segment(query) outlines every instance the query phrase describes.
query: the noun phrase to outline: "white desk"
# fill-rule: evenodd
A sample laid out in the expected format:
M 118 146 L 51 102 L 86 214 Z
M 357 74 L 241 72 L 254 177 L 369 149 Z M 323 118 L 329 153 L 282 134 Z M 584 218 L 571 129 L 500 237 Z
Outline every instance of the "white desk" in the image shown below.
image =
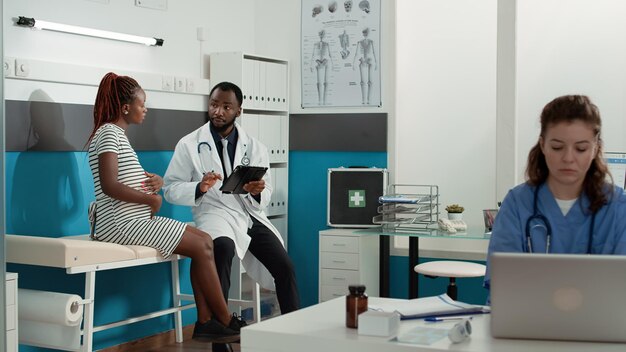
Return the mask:
M 358 236 L 364 238 L 375 236 L 379 238 L 379 271 L 379 282 L 377 296 L 389 297 L 390 287 L 389 283 L 390 261 L 390 237 L 407 237 L 409 242 L 409 258 L 407 271 L 408 293 L 408 298 L 416 298 L 418 291 L 418 275 L 414 273 L 413 269 L 419 262 L 420 255 L 432 258 L 475 260 L 486 260 L 490 234 L 486 234 L 483 227 L 470 227 L 467 231 L 452 234 L 436 229 L 416 229 L 411 232 L 389 232 L 380 228 L 364 229 L 331 229 L 320 231 L 320 238 L 324 237 L 339 236 L 343 237 Z
M 334 351 L 349 352 L 392 352 L 443 351 L 465 351 L 486 352 L 495 351 L 518 352 L 586 352 L 625 351 L 626 345 L 615 343 L 591 343 L 531 340 L 493 339 L 489 331 L 489 315 L 476 316 L 472 321 L 473 333 L 470 339 L 458 344 L 452 344 L 446 337 L 430 345 L 403 344 L 391 341 L 387 338 L 358 335 L 357 330 L 345 328 L 345 298 L 338 298 L 326 302 L 267 320 L 244 328 L 241 333 L 241 352 L 330 352 Z M 401 322 L 400 333 L 421 325 L 432 327 L 451 328 L 455 322 L 425 323 L 421 320 L 410 320 Z M 393 299 L 370 297 L 369 304 Z
M 485 261 L 487 256 L 489 241 L 489 236 L 484 236 L 479 239 L 478 235 L 474 236 L 470 236 L 471 240 L 463 240 L 466 236 L 466 232 L 446 235 L 439 231 L 437 236 L 420 236 L 416 232 L 416 237 L 420 237 L 419 252 L 419 256 L 428 258 Z M 319 231 L 320 236 L 326 235 L 347 236 L 357 236 L 366 237 L 365 234 L 377 234 L 373 230 L 357 229 L 333 228 Z M 412 234 L 398 233 L 392 236 L 410 238 Z
M 328 229 L 320 231 L 319 260 L 319 302 L 325 301 L 346 294 L 348 284 L 358 282 L 367 286 L 368 291 L 371 295 L 385 297 L 389 296 L 390 259 L 391 251 L 390 242 L 392 237 L 406 237 L 409 241 L 409 258 L 407 271 L 408 275 L 409 288 L 408 297 L 417 297 L 418 287 L 418 275 L 414 273 L 413 269 L 421 257 L 448 259 L 486 261 L 489 239 L 482 228 L 471 228 L 469 232 L 463 232 L 456 234 L 448 234 L 442 231 L 430 230 L 423 230 L 412 233 L 385 233 L 377 229 Z

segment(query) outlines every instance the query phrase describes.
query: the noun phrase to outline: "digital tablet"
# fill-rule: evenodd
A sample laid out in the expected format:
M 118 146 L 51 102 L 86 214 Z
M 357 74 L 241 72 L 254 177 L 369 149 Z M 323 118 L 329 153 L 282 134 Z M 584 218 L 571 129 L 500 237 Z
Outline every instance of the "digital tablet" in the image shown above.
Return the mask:
M 245 194 L 247 193 L 243 188 L 244 185 L 252 181 L 257 181 L 262 179 L 267 170 L 267 167 L 250 166 L 238 165 L 233 171 L 229 177 L 224 181 L 222 186 L 220 189 L 223 193 L 232 194 Z

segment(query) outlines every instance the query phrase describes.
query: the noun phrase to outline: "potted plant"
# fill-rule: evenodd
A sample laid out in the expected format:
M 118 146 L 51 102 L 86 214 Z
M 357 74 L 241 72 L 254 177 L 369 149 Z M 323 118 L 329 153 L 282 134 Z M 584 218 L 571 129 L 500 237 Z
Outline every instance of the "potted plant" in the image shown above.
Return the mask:
M 462 220 L 462 214 L 465 208 L 457 204 L 453 204 L 451 205 L 446 206 L 446 210 L 448 213 L 448 219 L 453 220 Z

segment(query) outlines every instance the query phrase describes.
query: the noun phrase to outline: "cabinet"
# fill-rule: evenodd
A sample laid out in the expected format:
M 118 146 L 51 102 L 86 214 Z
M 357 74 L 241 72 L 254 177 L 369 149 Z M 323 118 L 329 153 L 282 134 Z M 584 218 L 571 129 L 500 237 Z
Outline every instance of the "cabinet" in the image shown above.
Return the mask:
M 266 214 L 271 218 L 276 217 L 286 217 L 288 205 L 288 155 L 289 148 L 288 77 L 288 61 L 247 54 L 240 52 L 211 53 L 210 60 L 210 80 L 212 85 L 226 80 L 239 86 L 242 90 L 243 95 L 242 112 L 238 122 L 249 135 L 261 141 L 268 149 L 272 182 L 274 189 L 270 204 L 266 210 Z
M 353 284 L 362 284 L 366 286 L 366 293 L 370 296 L 379 296 L 379 238 L 375 235 L 356 235 L 352 229 L 330 229 L 319 232 L 319 302 L 325 301 L 348 294 L 348 285 Z
M 18 290 L 17 279 L 17 273 L 6 273 L 5 283 L 6 295 L 6 302 L 5 306 L 6 318 L 6 342 L 7 352 L 18 352 L 18 309 L 17 294 Z

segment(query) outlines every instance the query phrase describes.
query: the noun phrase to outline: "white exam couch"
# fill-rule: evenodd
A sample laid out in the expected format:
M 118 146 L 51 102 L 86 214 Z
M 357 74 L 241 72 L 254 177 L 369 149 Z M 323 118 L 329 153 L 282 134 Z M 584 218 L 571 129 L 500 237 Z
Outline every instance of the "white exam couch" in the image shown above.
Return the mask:
M 142 246 L 127 246 L 90 240 L 89 235 L 71 236 L 55 238 L 19 235 L 5 235 L 6 262 L 12 263 L 52 267 L 65 269 L 67 274 L 85 274 L 84 305 L 84 311 L 82 335 L 82 341 L 79 351 L 84 352 L 93 352 L 93 334 L 97 332 L 168 314 L 174 314 L 176 341 L 183 342 L 182 325 L 182 310 L 196 307 L 194 303 L 182 305 L 183 301 L 194 301 L 192 294 L 181 294 L 180 289 L 178 262 L 183 256 L 173 255 L 166 260 L 153 248 Z M 159 263 L 170 262 L 172 275 L 171 285 L 173 294 L 173 303 L 171 308 L 166 309 L 112 323 L 94 327 L 94 313 L 96 272 L 107 270 Z
M 22 235 L 5 235 L 6 263 L 12 263 L 61 268 L 65 269 L 67 274 L 85 274 L 84 309 L 81 352 L 93 352 L 93 333 L 169 314 L 174 314 L 176 342 L 183 342 L 182 321 L 182 310 L 196 307 L 194 303 L 184 304 L 182 302 L 194 302 L 193 294 L 184 294 L 180 293 L 179 260 L 186 257 L 174 254 L 165 260 L 156 249 L 144 246 L 122 245 L 91 240 L 89 235 L 70 236 L 54 238 Z M 94 313 L 96 272 L 100 271 L 152 264 L 170 261 L 172 276 L 171 286 L 173 295 L 172 307 L 144 315 L 94 327 Z M 240 292 L 241 277 L 238 260 L 234 262 L 231 278 L 237 292 L 233 295 L 233 287 L 230 288 L 232 297 L 228 302 L 231 309 L 253 308 L 252 318 L 253 322 L 261 321 L 259 285 L 255 283 L 251 300 L 242 299 Z

